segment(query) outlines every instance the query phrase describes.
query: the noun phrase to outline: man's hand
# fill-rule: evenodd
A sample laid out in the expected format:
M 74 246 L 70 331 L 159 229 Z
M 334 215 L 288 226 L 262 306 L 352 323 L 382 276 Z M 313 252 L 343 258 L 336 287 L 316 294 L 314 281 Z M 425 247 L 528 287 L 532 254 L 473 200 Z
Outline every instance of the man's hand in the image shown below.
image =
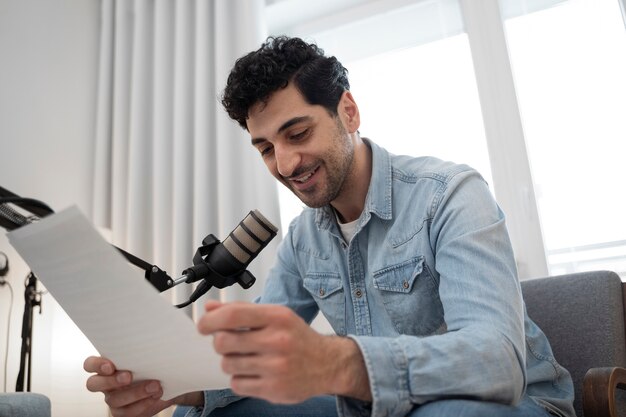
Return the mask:
M 160 399 L 163 393 L 160 383 L 156 381 L 147 381 L 133 382 L 131 372 L 116 370 L 115 366 L 110 360 L 100 357 L 88 357 L 84 363 L 84 370 L 95 374 L 87 379 L 86 385 L 88 390 L 94 392 L 103 392 L 105 396 L 105 401 L 110 408 L 113 417 L 144 417 L 152 416 L 170 406 L 174 404 L 197 405 L 203 405 L 203 396 L 201 392 L 188 393 L 165 402 Z
M 210 300 L 205 307 L 206 312 L 197 324 L 201 334 L 214 334 L 214 349 L 223 356 L 222 365 L 224 372 L 231 375 L 231 388 L 236 394 L 261 398 L 277 403 L 298 403 L 314 396 L 326 394 L 343 395 L 371 401 L 368 377 L 360 350 L 353 340 L 334 336 L 325 336 L 316 332 L 289 308 L 275 305 L 261 305 L 246 303 L 232 303 L 224 304 Z

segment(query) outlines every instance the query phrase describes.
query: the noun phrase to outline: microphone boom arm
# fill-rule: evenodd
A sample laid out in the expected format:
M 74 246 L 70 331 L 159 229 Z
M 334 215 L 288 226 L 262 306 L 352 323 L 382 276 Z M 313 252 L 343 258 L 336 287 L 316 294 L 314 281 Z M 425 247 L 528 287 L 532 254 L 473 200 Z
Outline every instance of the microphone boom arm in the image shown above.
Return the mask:
M 193 258 L 193 266 L 183 271 L 183 275 L 176 279 L 172 279 L 165 271 L 156 265 L 151 264 L 119 247 L 112 245 L 132 264 L 143 270 L 145 278 L 156 289 L 160 292 L 166 291 L 181 283 L 191 283 L 202 280 L 193 293 L 189 301 L 176 306 L 180 308 L 195 301 L 212 287 L 223 288 L 238 283 L 243 289 L 248 289 L 255 283 L 256 279 L 247 269 L 239 270 L 230 275 L 226 275 L 217 271 L 208 260 L 211 254 L 220 242 L 214 235 L 210 234 L 203 239 L 202 244 L 197 250 Z M 48 205 L 38 200 L 22 197 L 0 186 L 0 226 L 8 230 L 13 230 L 54 212 Z M 10 207 L 9 204 L 13 204 L 33 214 L 28 217 Z M 269 226 L 270 240 L 276 233 L 275 227 Z M 267 229 L 268 225 L 262 226 Z
M 147 262 L 128 252 L 114 245 L 112 245 L 132 264 L 144 270 L 144 276 L 160 293 L 167 290 L 178 284 L 163 270 L 156 265 L 152 265 Z
M 202 240 L 202 246 L 198 247 L 193 259 L 194 266 L 186 269 L 181 277 L 173 279 L 162 269 L 156 265 L 150 264 L 142 259 L 114 245 L 113 246 L 132 264 L 144 270 L 146 279 L 160 292 L 170 289 L 177 285 L 184 283 L 190 284 L 199 280 L 203 279 L 206 284 L 198 286 L 190 298 L 190 303 L 195 301 L 212 287 L 222 289 L 237 283 L 244 289 L 248 289 L 255 283 L 256 279 L 253 274 L 246 270 L 232 275 L 226 276 L 216 271 L 206 260 L 215 247 L 220 241 L 212 234 L 210 234 Z

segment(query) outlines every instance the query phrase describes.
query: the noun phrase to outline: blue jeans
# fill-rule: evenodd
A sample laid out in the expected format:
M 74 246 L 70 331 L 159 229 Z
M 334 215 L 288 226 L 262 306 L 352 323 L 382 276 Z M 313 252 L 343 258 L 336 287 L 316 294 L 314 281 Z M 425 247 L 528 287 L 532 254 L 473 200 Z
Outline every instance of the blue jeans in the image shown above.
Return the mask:
M 523 400 L 515 407 L 501 404 L 470 400 L 456 399 L 436 401 L 415 408 L 408 416 L 409 417 L 494 417 L 548 417 L 552 415 L 545 409 L 537 404 L 526 395 Z
M 337 417 L 335 396 L 322 396 L 312 398 L 299 404 L 285 405 L 274 404 L 255 398 L 245 398 L 232 403 L 224 407 L 217 408 L 208 416 L 213 417 L 235 417 L 239 416 L 244 417 Z M 172 417 L 184 417 L 190 407 L 178 406 L 175 411 Z
M 435 401 L 414 408 L 406 417 L 541 417 L 549 417 L 551 414 L 527 396 L 515 407 L 481 401 L 457 399 Z M 292 405 L 282 405 L 272 404 L 262 400 L 253 398 L 242 399 L 223 408 L 218 408 L 211 413 L 209 417 L 333 417 L 337 416 L 335 397 L 329 396 L 311 398 L 303 403 Z M 183 407 L 179 407 L 175 416 L 184 416 Z

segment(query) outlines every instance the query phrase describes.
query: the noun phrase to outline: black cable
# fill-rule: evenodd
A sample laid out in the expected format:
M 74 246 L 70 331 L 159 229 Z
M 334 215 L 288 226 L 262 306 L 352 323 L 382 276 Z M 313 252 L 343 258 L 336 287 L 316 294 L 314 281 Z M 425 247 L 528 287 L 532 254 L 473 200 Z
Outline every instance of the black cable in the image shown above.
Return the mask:
M 190 300 L 189 300 L 185 302 L 177 305 L 175 307 L 180 309 L 188 306 L 193 302 Z
M 183 308 L 198 300 L 201 296 L 207 293 L 212 287 L 206 280 L 202 280 L 197 286 L 193 293 L 191 295 L 188 301 L 174 306 L 178 308 Z
M 20 205 L 27 205 L 32 207 L 36 207 L 46 211 L 49 213 L 55 212 L 46 204 L 38 200 L 30 198 L 16 197 L 0 197 L 0 203 L 12 203 Z

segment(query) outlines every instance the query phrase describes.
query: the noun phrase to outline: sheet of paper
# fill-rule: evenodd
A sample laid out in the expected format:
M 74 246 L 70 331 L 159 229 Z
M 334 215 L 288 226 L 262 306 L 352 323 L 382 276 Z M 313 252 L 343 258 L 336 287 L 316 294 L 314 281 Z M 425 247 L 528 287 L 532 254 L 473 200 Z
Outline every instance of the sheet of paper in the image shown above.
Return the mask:
M 103 356 L 111 359 L 119 369 L 132 370 L 135 380 L 153 379 L 160 380 L 164 391 L 163 399 L 167 400 L 183 393 L 206 389 L 223 388 L 228 386 L 228 378 L 220 369 L 220 357 L 213 350 L 212 337 L 200 335 L 191 319 L 164 299 L 145 279 L 140 271 L 130 265 L 115 248 L 108 244 L 80 211 L 73 207 L 7 234 L 11 243 L 50 292 L 99 352 Z

